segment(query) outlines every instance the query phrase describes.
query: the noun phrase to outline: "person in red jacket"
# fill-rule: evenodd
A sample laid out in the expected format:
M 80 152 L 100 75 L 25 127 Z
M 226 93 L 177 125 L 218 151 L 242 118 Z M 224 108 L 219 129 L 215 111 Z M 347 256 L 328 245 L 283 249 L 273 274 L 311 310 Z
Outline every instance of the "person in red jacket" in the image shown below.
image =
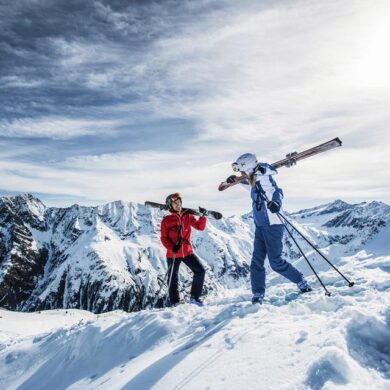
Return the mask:
M 191 239 L 191 229 L 192 227 L 198 230 L 205 230 L 207 220 L 205 216 L 202 216 L 197 219 L 193 215 L 182 210 L 182 199 L 179 193 L 169 195 L 166 199 L 166 203 L 171 213 L 163 218 L 161 225 L 161 242 L 167 250 L 166 254 L 168 263 L 168 277 L 172 274 L 169 291 L 169 296 L 171 305 L 179 304 L 180 300 L 178 285 L 178 277 L 180 264 L 183 262 L 194 273 L 191 291 L 191 298 L 190 302 L 199 306 L 204 306 L 201 298 L 205 275 L 205 270 L 198 257 L 194 254 L 190 239 Z

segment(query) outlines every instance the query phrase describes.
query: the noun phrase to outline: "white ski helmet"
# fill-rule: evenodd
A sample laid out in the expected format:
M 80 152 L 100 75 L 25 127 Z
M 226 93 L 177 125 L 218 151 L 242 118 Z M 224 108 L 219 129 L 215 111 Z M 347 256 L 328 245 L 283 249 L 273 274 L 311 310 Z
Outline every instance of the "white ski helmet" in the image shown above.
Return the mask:
M 258 164 L 257 158 L 255 154 L 250 153 L 246 153 L 237 158 L 237 160 L 232 165 L 233 171 L 237 172 L 242 171 L 249 172 L 255 169 L 255 168 Z

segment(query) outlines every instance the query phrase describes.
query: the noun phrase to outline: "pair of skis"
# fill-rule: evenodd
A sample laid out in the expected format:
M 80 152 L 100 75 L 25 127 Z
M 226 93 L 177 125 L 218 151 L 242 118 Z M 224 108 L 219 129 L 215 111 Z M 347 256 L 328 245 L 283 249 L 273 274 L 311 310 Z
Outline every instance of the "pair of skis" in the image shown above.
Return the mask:
M 195 209 L 189 208 L 184 208 L 182 209 L 184 213 L 192 214 L 198 216 L 205 216 L 210 217 L 217 220 L 221 219 L 223 217 L 222 214 L 216 211 L 202 209 L 202 212 Z M 161 210 L 168 210 L 168 209 L 167 205 L 149 201 L 145 201 L 145 206 L 147 206 L 160 209 Z
M 301 152 L 294 152 L 287 154 L 285 158 L 276 162 L 271 165 L 276 169 L 283 167 L 290 167 L 294 165 L 299 161 L 304 159 L 318 154 L 332 149 L 343 145 L 339 138 L 334 138 L 334 139 Z M 218 187 L 219 191 L 223 191 L 228 188 L 238 184 L 248 179 L 245 175 L 237 177 L 235 182 L 231 183 L 223 182 Z
M 299 161 L 304 159 L 335 148 L 342 146 L 342 142 L 338 137 L 324 143 L 308 149 L 301 152 L 294 152 L 287 154 L 285 158 L 276 162 L 270 165 L 277 169 L 283 167 L 290 167 L 294 165 Z M 183 210 L 184 212 L 199 216 L 204 215 L 218 220 L 222 218 L 222 214 L 218 212 L 209 210 L 205 212 L 201 212 L 197 210 L 189 208 L 184 208 Z M 223 191 L 248 179 L 245 175 L 241 175 L 236 178 L 235 182 L 231 183 L 223 182 L 218 187 L 219 191 Z M 157 208 L 161 210 L 168 210 L 166 205 L 149 201 L 145 201 L 146 206 Z

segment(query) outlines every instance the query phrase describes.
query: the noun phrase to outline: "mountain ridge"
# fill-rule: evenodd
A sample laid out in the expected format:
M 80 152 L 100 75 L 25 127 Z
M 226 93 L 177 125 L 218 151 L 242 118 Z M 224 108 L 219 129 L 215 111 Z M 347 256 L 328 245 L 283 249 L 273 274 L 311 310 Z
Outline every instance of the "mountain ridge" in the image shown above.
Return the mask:
M 0 197 L 0 305 L 13 309 L 28 311 L 59 308 L 80 308 L 98 313 L 118 309 L 133 311 L 162 304 L 165 292 L 163 277 L 166 271 L 165 251 L 159 240 L 159 229 L 164 212 L 132 202 L 116 201 L 93 207 L 82 206 L 75 204 L 67 208 L 47 207 L 37 198 L 28 193 L 16 197 Z M 330 203 L 290 214 L 286 213 L 303 233 L 315 242 L 327 254 L 356 252 L 390 224 L 390 206 L 380 202 L 350 204 L 339 200 Z M 233 216 L 217 221 L 209 220 L 207 229 L 203 232 L 194 231 L 192 240 L 195 251 L 205 265 L 207 272 L 205 291 L 217 293 L 220 289 L 236 287 L 249 283 L 249 265 L 251 257 L 254 233 L 253 219 L 249 213 L 242 216 Z M 284 255 L 299 266 L 306 274 L 310 272 L 290 238 L 285 237 Z M 183 266 L 181 272 L 182 295 L 186 297 L 192 274 Z M 304 252 L 310 252 L 311 248 L 303 243 Z

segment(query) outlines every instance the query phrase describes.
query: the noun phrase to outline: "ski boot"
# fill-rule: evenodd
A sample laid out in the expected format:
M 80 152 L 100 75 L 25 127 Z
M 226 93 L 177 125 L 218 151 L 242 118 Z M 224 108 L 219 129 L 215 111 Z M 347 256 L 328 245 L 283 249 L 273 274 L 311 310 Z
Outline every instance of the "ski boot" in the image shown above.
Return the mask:
M 195 305 L 199 307 L 203 307 L 204 305 L 203 301 L 199 298 L 192 297 L 191 296 L 190 303 Z
M 312 289 L 311 287 L 305 279 L 304 279 L 296 285 L 298 286 L 298 287 L 301 293 L 306 293 L 312 291 Z
M 257 293 L 253 295 L 252 300 L 252 304 L 261 304 L 263 303 L 264 295 L 262 294 Z

